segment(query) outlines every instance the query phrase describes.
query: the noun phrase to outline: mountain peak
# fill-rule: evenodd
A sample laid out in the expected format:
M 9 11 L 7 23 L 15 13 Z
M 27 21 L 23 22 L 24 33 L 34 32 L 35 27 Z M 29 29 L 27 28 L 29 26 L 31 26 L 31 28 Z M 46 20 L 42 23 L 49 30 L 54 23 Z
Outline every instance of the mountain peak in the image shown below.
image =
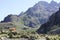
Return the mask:
M 45 1 L 44 1 L 40 1 L 37 3 L 49 3 Z
M 49 3 L 45 1 L 39 1 L 37 4 L 41 5 L 45 5 Z
M 28 9 L 25 13 L 22 14 L 25 16 L 22 17 L 25 25 L 30 27 L 34 27 L 38 25 L 46 23 L 51 15 L 57 11 L 58 11 L 59 8 L 57 8 L 58 6 L 57 5 L 59 4 L 54 1 L 51 1 L 51 3 L 49 3 L 45 1 L 40 1 L 32 7 Z M 27 22 L 28 22 L 28 23 L 27 24 Z
M 55 2 L 56 1 L 52 0 L 51 2 Z
M 21 12 L 20 15 L 15 16 L 17 15 L 9 15 L 6 17 L 5 18 L 3 22 L 16 22 L 14 21 L 19 22 L 17 21 L 21 22 L 18 20 L 22 19 L 22 21 L 23 21 L 25 26 L 33 27 L 37 27 L 37 25 L 43 24 L 47 22 L 49 18 L 52 14 L 53 13 L 54 13 L 58 10 L 57 6 L 58 7 L 55 2 L 56 1 L 52 1 L 50 6 L 50 3 L 49 3 L 45 1 L 41 1 L 39 2 L 32 7 L 27 10 L 26 12 Z M 53 3 L 53 4 L 52 5 L 52 3 Z
M 58 3 L 53 0 L 50 2 L 53 6 L 53 4 L 57 4 Z

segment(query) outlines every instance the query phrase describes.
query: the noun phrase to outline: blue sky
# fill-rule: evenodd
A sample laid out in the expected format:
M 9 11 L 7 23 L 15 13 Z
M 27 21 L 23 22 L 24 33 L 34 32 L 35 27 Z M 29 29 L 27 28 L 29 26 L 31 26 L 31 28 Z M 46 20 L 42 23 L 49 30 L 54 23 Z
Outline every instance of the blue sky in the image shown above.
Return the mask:
M 10 14 L 17 14 L 17 15 L 21 13 L 23 11 L 24 12 L 30 7 L 31 7 L 40 1 L 45 1 L 49 2 L 53 0 L 50 0 L 0 0 L 0 21 L 4 19 L 4 17 L 5 17 Z M 60 2 L 59 0 L 54 0 L 55 1 Z

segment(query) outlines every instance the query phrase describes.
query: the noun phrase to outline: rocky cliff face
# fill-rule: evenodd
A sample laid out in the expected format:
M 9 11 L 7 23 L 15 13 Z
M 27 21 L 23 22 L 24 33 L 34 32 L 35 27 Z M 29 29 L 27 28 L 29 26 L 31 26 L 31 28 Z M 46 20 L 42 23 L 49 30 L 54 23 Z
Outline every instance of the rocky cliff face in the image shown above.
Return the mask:
M 59 11 L 58 11 L 55 13 L 50 17 L 48 22 L 42 25 L 41 26 L 37 31 L 39 33 L 44 33 L 42 34 L 46 33 L 59 34 L 60 34 L 59 30 L 60 32 L 60 8 Z
M 6 17 L 5 17 L 4 21 L 1 22 L 12 22 L 10 21 L 20 22 L 20 19 L 22 19 L 22 21 L 23 21 L 25 26 L 33 27 L 37 27 L 41 25 L 42 24 L 46 23 L 49 19 L 50 16 L 57 11 L 58 11 L 59 5 L 59 4 L 53 1 L 50 2 L 52 3 L 44 2 L 46 1 L 41 1 L 39 2 L 32 7 L 30 8 L 25 12 L 21 12 L 21 14 L 19 15 L 9 15 Z
M 58 11 L 59 6 L 58 3 L 57 3 L 53 1 L 50 3 L 48 3 L 44 1 L 41 1 L 39 2 L 32 7 L 30 8 L 22 15 L 21 16 L 23 20 L 25 25 L 31 27 L 35 27 L 36 25 L 36 28 L 38 24 L 40 26 L 42 24 L 46 23 L 51 15 L 57 11 Z

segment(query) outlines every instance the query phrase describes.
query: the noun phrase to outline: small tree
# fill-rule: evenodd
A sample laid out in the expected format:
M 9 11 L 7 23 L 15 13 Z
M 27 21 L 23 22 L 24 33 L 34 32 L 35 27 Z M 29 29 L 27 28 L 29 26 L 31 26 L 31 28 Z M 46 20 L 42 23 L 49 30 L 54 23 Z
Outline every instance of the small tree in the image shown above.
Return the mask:
M 50 40 L 47 36 L 46 39 L 46 40 Z

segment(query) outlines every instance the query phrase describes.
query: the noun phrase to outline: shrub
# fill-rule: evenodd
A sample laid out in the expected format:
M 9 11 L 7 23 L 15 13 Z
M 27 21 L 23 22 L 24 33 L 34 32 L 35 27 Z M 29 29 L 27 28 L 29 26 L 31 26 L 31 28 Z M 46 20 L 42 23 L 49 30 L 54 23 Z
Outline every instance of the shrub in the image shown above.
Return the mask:
M 8 34 L 9 38 L 13 38 L 13 34 L 11 33 Z
M 35 40 L 36 38 L 37 37 L 31 36 L 30 36 L 29 40 Z
M 47 36 L 46 39 L 46 40 L 50 40 Z
M 14 35 L 17 35 L 17 32 L 10 32 Z
M 21 35 L 21 38 L 30 38 L 26 35 Z

